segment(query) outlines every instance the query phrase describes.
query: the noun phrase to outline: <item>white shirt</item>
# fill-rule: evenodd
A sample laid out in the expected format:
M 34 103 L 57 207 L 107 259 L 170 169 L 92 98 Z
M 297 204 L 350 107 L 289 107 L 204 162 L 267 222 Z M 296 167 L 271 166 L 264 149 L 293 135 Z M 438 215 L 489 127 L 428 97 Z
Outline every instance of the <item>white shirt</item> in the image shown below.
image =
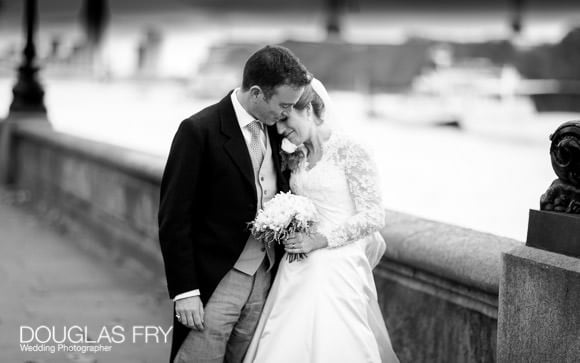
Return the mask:
M 248 148 L 250 147 L 251 139 L 251 132 L 246 126 L 252 122 L 257 120 L 247 112 L 240 103 L 237 96 L 240 88 L 236 88 L 231 95 L 231 99 L 237 120 L 241 129 Z M 260 137 L 260 138 L 264 147 L 265 147 L 265 141 L 264 126 L 262 122 L 257 122 L 262 131 Z
M 257 120 L 247 112 L 243 107 L 239 101 L 237 95 L 240 89 L 241 88 L 236 88 L 231 95 L 231 100 L 237 120 L 245 140 L 247 146 L 250 147 L 251 139 L 252 136 L 250 130 L 246 126 L 252 122 Z M 172 300 L 175 301 L 186 298 L 200 295 L 199 289 L 195 289 L 187 292 L 176 295 Z M 260 137 L 264 145 L 265 139 L 263 124 L 260 122 L 258 122 L 262 130 Z

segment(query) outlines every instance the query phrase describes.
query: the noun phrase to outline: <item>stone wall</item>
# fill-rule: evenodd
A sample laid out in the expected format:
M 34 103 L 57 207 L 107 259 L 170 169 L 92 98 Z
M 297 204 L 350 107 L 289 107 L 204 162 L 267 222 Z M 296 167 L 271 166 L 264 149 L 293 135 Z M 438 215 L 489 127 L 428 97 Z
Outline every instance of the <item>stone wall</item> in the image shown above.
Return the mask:
M 443 224 L 387 210 L 387 226 L 381 231 L 387 242 L 387 251 L 375 273 L 380 302 L 395 349 L 402 362 L 495 362 L 497 349 L 498 294 L 501 271 L 501 254 L 522 244 L 516 241 L 459 227 Z
M 387 225 L 382 232 L 389 247 L 375 273 L 380 302 L 395 349 L 402 362 L 494 362 L 496 358 L 496 344 L 501 252 L 509 250 L 521 243 L 511 240 L 389 211 L 387 211 Z M 157 238 L 157 214 L 160 180 L 165 160 L 126 149 L 55 132 L 47 128 L 21 121 L 12 138 L 16 186 L 30 191 L 33 200 L 57 212 L 68 227 L 94 237 L 111 258 L 137 261 L 152 273 L 164 278 Z
M 13 158 L 15 173 L 14 179 L 17 186 L 30 192 L 33 201 L 68 229 L 77 230 L 78 235 L 86 232 L 104 247 L 108 256 L 117 259 L 132 259 L 144 265 L 155 273 L 163 274 L 161 257 L 157 240 L 157 216 L 160 181 L 165 159 L 57 132 L 33 123 L 21 122 L 12 138 Z

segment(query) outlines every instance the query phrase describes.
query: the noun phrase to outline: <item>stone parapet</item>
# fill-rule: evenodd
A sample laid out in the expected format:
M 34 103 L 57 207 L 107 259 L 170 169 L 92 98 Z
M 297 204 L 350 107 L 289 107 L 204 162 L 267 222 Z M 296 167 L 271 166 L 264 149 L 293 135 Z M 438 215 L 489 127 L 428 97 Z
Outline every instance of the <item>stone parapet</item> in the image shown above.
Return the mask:
M 501 253 L 522 244 L 513 240 L 387 210 L 386 227 L 381 231 L 387 242 L 387 251 L 375 272 L 380 304 L 391 335 L 394 347 L 402 362 L 495 362 L 499 281 L 501 270 Z M 78 234 L 93 236 L 102 251 L 114 259 L 135 261 L 164 281 L 162 261 L 157 238 L 157 217 L 160 181 L 165 159 L 57 132 L 31 123 L 21 122 L 15 130 L 12 142 L 14 157 L 16 186 L 30 191 L 32 200 L 47 207 L 52 213 L 60 216 L 60 221 Z
M 521 246 L 503 254 L 503 275 L 501 281 L 501 296 L 499 302 L 498 350 L 498 362 L 513 363 L 522 362 L 555 363 L 578 362 L 580 358 L 580 259 L 525 246 Z

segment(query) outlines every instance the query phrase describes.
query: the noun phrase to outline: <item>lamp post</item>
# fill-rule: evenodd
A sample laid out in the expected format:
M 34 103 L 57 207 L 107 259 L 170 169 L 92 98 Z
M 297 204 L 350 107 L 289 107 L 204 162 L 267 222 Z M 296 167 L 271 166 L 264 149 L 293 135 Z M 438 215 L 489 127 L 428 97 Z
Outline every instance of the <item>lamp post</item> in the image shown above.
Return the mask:
M 333 40 L 341 38 L 342 28 L 342 14 L 344 10 L 345 0 L 326 0 L 326 4 L 327 18 L 326 23 L 327 39 Z
M 84 29 L 90 60 L 90 69 L 92 74 L 98 76 L 102 76 L 104 71 L 102 57 L 102 44 L 109 19 L 109 6 L 107 0 L 84 0 L 80 12 L 80 17 L 82 28 Z
M 511 17 L 512 16 L 510 25 L 512 33 L 512 37 L 515 39 L 521 35 L 523 30 L 523 18 L 524 0 L 510 0 L 512 11 Z
M 38 67 L 35 65 L 36 51 L 34 41 L 34 37 L 37 24 L 37 0 L 26 0 L 24 12 L 24 27 L 26 34 L 26 43 L 23 53 L 23 59 L 21 64 L 18 69 L 18 76 L 17 81 L 13 89 L 13 99 L 9 109 L 8 117 L 0 124 L 0 184 L 10 184 L 14 183 L 16 164 L 14 157 L 14 144 L 12 143 L 13 127 L 18 123 L 22 122 L 22 118 L 25 117 L 39 125 L 51 127 L 46 116 L 46 109 L 44 103 L 44 91 L 37 78 Z
M 18 77 L 17 82 L 13 89 L 13 100 L 10 109 L 10 116 L 20 112 L 46 114 L 46 108 L 44 104 L 44 90 L 37 78 L 38 68 L 36 65 L 36 48 L 34 42 L 34 38 L 37 26 L 37 0 L 26 0 L 24 14 L 24 27 L 26 34 L 26 44 L 23 53 L 23 58 L 22 63 L 18 69 Z

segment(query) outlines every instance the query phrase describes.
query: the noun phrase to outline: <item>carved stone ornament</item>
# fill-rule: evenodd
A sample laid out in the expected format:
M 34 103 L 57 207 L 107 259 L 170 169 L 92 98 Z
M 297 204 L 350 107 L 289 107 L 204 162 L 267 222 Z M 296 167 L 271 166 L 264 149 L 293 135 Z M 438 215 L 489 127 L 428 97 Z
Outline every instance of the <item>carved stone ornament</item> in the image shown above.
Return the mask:
M 540 202 L 540 210 L 580 214 L 580 121 L 569 121 L 559 126 L 557 130 L 550 136 L 551 143 L 550 152 L 552 166 L 559 179 L 554 180 L 548 189 L 542 196 Z

